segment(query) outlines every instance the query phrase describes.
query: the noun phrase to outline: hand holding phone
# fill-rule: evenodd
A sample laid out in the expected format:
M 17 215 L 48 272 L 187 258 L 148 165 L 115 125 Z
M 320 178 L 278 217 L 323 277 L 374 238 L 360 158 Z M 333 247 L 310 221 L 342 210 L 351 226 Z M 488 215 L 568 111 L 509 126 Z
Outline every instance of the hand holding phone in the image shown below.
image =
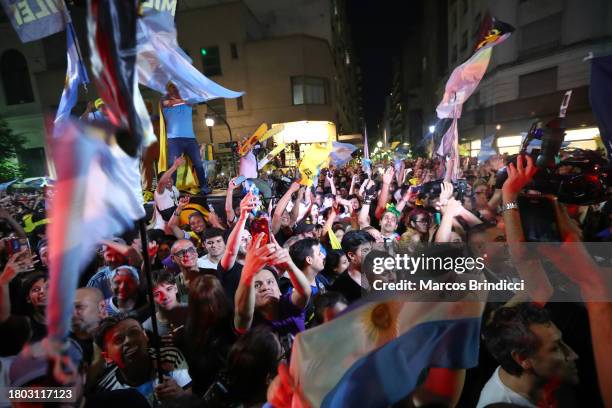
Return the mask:
M 261 245 L 265 245 L 271 242 L 270 236 L 271 234 L 270 230 L 269 221 L 266 216 L 261 216 L 256 218 L 251 222 L 250 231 L 252 236 L 255 237 L 256 235 L 263 234 L 263 239 L 262 237 Z

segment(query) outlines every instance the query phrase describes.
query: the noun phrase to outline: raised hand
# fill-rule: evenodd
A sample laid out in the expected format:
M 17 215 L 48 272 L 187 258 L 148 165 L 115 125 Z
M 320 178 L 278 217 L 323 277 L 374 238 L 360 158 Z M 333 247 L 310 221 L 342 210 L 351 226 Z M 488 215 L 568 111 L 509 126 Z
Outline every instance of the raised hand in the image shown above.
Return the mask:
M 393 181 L 393 176 L 394 178 L 395 171 L 393 167 L 390 167 L 386 169 L 383 175 L 383 183 L 388 185 L 389 184 Z
M 180 213 L 189 203 L 190 201 L 190 197 L 188 196 L 184 196 L 179 199 L 179 202 L 176 211 Z
M 246 214 L 251 211 L 257 208 L 257 199 L 255 195 L 253 193 L 249 191 L 245 197 L 241 200 L 240 204 L 240 208 L 241 214 Z
M 173 167 L 176 169 L 183 165 L 185 162 L 185 158 L 184 160 L 183 156 L 180 156 L 176 158 L 173 164 Z
M 507 168 L 508 176 L 502 187 L 502 193 L 504 201 L 507 202 L 516 200 L 517 196 L 524 187 L 531 182 L 537 171 L 537 169 L 533 162 L 533 159 L 527 155 L 525 160 L 524 155 L 518 155 L 516 167 L 513 163 L 508 164 Z
M 265 234 L 261 233 L 253 238 L 247 252 L 242 274 L 245 278 L 250 279 L 266 265 L 275 261 L 275 253 L 277 248 L 277 244 L 271 243 L 263 245 L 262 244 Z
M 2 273 L 0 276 L 0 285 L 5 285 L 9 283 L 18 274 L 27 270 L 29 250 L 26 247 L 21 250 L 11 255 L 11 256 L 6 264 Z
M 446 182 L 446 181 L 441 184 L 441 192 L 439 197 L 441 205 L 446 205 L 444 204 L 448 203 L 449 199 L 453 197 L 453 184 L 450 182 Z

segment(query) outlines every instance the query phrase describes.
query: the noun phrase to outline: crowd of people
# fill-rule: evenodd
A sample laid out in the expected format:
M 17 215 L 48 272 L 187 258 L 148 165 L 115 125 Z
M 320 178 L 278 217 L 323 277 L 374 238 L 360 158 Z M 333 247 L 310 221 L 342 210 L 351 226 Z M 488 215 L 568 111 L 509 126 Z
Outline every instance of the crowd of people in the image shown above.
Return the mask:
M 66 363 L 78 373 L 67 380 L 83 406 L 180 406 L 223 407 L 288 406 L 300 387 L 292 387 L 287 366 L 296 334 L 325 324 L 373 291 L 372 257 L 427 253 L 436 244 L 453 243 L 479 256 L 488 243 L 516 243 L 526 241 L 517 201 L 537 172 L 531 156 L 521 156 L 512 164 L 506 156 L 494 156 L 482 164 L 471 158 L 462 158 L 458 183 L 444 177 L 448 163 L 438 159 L 405 159 L 399 167 L 391 163 L 375 163 L 368 174 L 361 163 L 322 170 L 313 187 L 293 181 L 280 196 L 261 197 L 250 181 L 229 180 L 224 209 L 193 205 L 198 200 L 177 190 L 173 176 L 183 160 L 178 151 L 172 166 L 157 178 L 152 215 L 147 233 L 148 253 L 152 269 L 152 299 L 148 295 L 141 238 L 133 232 L 101 242 L 98 254 L 83 274 L 76 294 Z M 551 268 L 586 299 L 604 299 L 611 256 L 602 255 L 596 264 L 583 247 L 545 252 L 540 259 L 522 259 L 520 247 L 488 258 L 484 274 L 491 281 L 512 277 L 529 281 L 526 293 L 508 293 L 505 302 L 488 302 L 483 316 L 479 365 L 468 370 L 432 370 L 422 373 L 420 385 L 397 406 L 445 406 L 596 407 L 611 402 L 610 303 L 601 302 L 546 303 L 561 288 L 548 279 Z M 0 380 L 5 387 L 58 386 L 55 366 L 23 355 L 23 351 L 46 336 L 47 247 L 45 194 L 6 194 L 2 197 L 0 253 L 4 264 L 0 278 Z M 612 207 L 608 201 L 586 206 L 566 205 L 553 200 L 556 224 L 563 241 L 609 242 L 612 237 Z M 508 179 L 499 184 L 498 171 L 505 167 Z M 400 271 L 386 275 L 387 282 L 401 279 Z M 0 406 L 11 406 L 6 396 L 0 396 Z M 326 350 L 332 360 L 335 350 Z

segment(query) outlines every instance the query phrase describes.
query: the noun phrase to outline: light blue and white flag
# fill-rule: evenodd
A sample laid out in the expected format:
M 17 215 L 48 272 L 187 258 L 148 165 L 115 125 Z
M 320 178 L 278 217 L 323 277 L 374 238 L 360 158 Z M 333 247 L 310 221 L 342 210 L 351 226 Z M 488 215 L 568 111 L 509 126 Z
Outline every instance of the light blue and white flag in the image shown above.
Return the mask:
M 350 161 L 352 157 L 352 153 L 358 148 L 351 144 L 334 141 L 332 143 L 332 150 L 330 156 L 331 160 L 330 163 L 336 167 L 340 167 L 344 165 Z
M 68 21 L 65 11 L 64 0 L 0 0 L 4 10 L 20 39 L 24 43 L 34 41 L 64 30 Z
M 72 23 L 68 23 L 66 35 L 67 37 L 67 70 L 64 88 L 56 115 L 55 122 L 56 124 L 70 116 L 71 111 L 77 102 L 79 85 L 85 85 L 89 83 L 87 72 L 82 60 L 79 46 Z
M 117 145 L 109 146 L 105 141 L 109 135 L 104 130 L 89 126 L 82 122 L 69 118 L 59 123 L 53 137 L 47 136 L 55 165 L 57 176 L 50 212 L 49 237 L 49 258 L 50 286 L 46 316 L 49 338 L 64 339 L 69 333 L 75 292 L 80 274 L 95 255 L 96 248 L 102 240 L 118 235 L 134 225 L 135 221 L 145 216 L 141 193 L 134 188 L 134 181 L 131 177 L 135 165 L 138 170 L 139 159 L 130 157 Z
M 493 156 L 497 154 L 493 146 L 493 142 L 495 138 L 495 134 L 491 134 L 482 140 L 481 147 L 480 151 L 478 155 L 478 162 L 483 163 Z
M 430 367 L 457 369 L 475 367 L 478 363 L 481 317 L 484 302 L 412 302 L 401 296 L 385 294 L 381 292 L 354 305 L 330 322 L 298 334 L 293 345 L 290 368 L 291 376 L 302 395 L 312 407 L 377 407 L 390 406 L 404 398 L 414 390 L 423 371 Z
M 200 102 L 218 98 L 237 98 L 245 94 L 227 89 L 209 79 L 193 66 L 190 59 L 180 47 L 177 41 L 177 35 L 173 20 L 169 19 L 167 13 L 151 13 L 138 19 L 137 34 L 138 49 L 137 60 L 138 81 L 142 84 L 165 95 L 167 82 L 173 82 L 179 91 L 181 98 L 191 103 Z

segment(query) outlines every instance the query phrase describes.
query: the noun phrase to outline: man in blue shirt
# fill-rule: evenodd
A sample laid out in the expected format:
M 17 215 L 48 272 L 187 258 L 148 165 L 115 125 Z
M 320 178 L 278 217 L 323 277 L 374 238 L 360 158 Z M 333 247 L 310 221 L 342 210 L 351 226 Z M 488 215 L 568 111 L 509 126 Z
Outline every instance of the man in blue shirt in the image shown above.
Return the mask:
M 168 152 L 168 162 L 173 163 L 176 158 L 184 153 L 191 159 L 197 175 L 200 186 L 201 194 L 208 195 L 211 191 L 207 184 L 199 147 L 195 137 L 192 120 L 192 107 L 185 102 L 181 97 L 177 88 L 171 81 L 166 86 L 167 94 L 162 103 L 162 111 L 166 125 L 166 129 Z M 177 175 L 173 175 L 175 182 Z

